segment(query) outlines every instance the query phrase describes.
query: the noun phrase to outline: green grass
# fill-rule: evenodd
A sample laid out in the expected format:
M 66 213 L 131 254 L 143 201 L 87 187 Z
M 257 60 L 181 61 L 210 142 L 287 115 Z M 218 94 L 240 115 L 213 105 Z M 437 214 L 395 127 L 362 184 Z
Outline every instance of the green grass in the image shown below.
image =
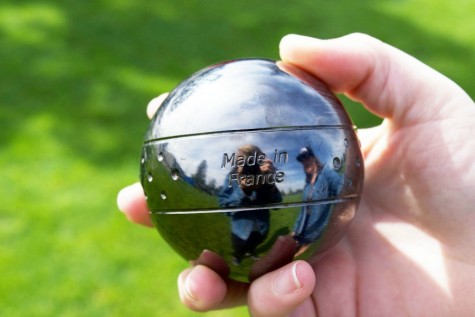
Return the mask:
M 128 223 L 115 207 L 116 193 L 121 187 L 138 179 L 140 147 L 147 124 L 143 109 L 151 98 L 174 87 L 177 83 L 198 69 L 221 60 L 253 56 L 278 59 L 278 41 L 286 33 L 297 33 L 326 38 L 357 31 L 369 33 L 408 52 L 451 77 L 473 96 L 475 92 L 472 79 L 475 66 L 475 3 L 470 0 L 448 2 L 423 0 L 353 1 L 268 1 L 258 5 L 253 1 L 144 1 L 111 0 L 89 1 L 53 0 L 36 1 L 6 0 L 0 3 L 0 269 L 0 309 L 2 316 L 195 316 L 179 304 L 175 285 L 177 274 L 188 265 L 166 245 L 156 232 Z M 370 126 L 380 121 L 368 115 L 363 108 L 345 100 L 354 121 L 360 127 Z M 240 308 L 227 312 L 207 313 L 203 316 L 244 316 L 247 310 Z

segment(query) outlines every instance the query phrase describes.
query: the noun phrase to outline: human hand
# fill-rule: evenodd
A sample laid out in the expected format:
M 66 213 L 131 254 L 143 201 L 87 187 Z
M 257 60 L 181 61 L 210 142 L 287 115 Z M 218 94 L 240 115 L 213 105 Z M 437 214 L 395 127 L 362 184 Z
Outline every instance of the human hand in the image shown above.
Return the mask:
M 475 194 L 475 164 L 471 164 L 475 158 L 475 105 L 469 96 L 452 81 L 404 53 L 377 40 L 364 35 L 356 34 L 325 41 L 299 36 L 286 36 L 280 44 L 282 61 L 292 63 L 322 79 L 332 89 L 362 103 L 368 110 L 385 119 L 380 126 L 359 131 L 365 163 L 365 178 L 364 191 L 357 215 L 343 239 L 322 257 L 291 263 L 278 270 L 262 276 L 250 284 L 239 283 L 222 278 L 218 269 L 212 270 L 214 260 L 208 255 L 208 266 L 197 265 L 184 271 L 179 278 L 180 297 L 183 303 L 191 309 L 200 311 L 228 307 L 246 303 L 252 316 L 408 316 L 472 316 L 475 311 L 475 252 L 473 248 L 475 241 Z M 122 191 L 118 198 L 119 206 L 132 221 L 150 225 L 146 206 L 140 186 L 136 184 Z
M 269 159 L 265 159 L 267 160 L 264 160 L 263 164 L 259 166 L 260 171 L 262 174 L 275 173 L 276 171 L 276 170 L 272 162 L 273 161 Z

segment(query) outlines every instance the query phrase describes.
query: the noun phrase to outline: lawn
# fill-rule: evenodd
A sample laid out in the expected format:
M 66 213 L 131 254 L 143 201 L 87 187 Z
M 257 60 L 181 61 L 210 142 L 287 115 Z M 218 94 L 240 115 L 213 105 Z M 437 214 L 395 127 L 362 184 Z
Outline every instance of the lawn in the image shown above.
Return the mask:
M 218 61 L 240 57 L 278 58 L 278 41 L 286 33 L 297 33 L 324 38 L 339 36 L 355 31 L 369 33 L 406 51 L 449 76 L 474 96 L 473 74 L 475 70 L 475 2 L 468 0 L 452 1 L 417 0 L 263 1 L 191 1 L 100 0 L 95 1 L 49 0 L 39 1 L 3 0 L 0 7 L 0 315 L 8 316 L 199 316 L 182 307 L 177 297 L 176 280 L 178 273 L 188 265 L 166 245 L 155 231 L 131 224 L 118 211 L 115 202 L 117 190 L 138 179 L 141 142 L 147 126 L 145 106 L 151 98 L 172 88 L 187 76 L 203 67 Z M 368 115 L 362 107 L 343 99 L 357 126 L 365 127 L 377 124 L 380 120 Z M 239 308 L 226 312 L 209 312 L 202 316 L 246 316 L 246 309 Z

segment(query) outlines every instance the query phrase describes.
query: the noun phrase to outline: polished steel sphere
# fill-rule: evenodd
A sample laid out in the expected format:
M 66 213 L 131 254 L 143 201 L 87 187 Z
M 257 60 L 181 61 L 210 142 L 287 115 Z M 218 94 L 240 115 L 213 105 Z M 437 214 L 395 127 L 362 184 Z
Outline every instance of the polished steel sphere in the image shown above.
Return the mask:
M 154 116 L 145 137 L 140 164 L 141 180 L 152 220 L 163 238 L 185 259 L 210 266 L 222 274 L 241 281 L 250 281 L 295 259 L 307 259 L 314 254 L 321 253 L 339 241 L 355 214 L 363 186 L 363 161 L 355 129 L 346 111 L 335 95 L 318 79 L 290 64 L 261 59 L 242 59 L 215 64 L 196 73 L 173 90 Z

